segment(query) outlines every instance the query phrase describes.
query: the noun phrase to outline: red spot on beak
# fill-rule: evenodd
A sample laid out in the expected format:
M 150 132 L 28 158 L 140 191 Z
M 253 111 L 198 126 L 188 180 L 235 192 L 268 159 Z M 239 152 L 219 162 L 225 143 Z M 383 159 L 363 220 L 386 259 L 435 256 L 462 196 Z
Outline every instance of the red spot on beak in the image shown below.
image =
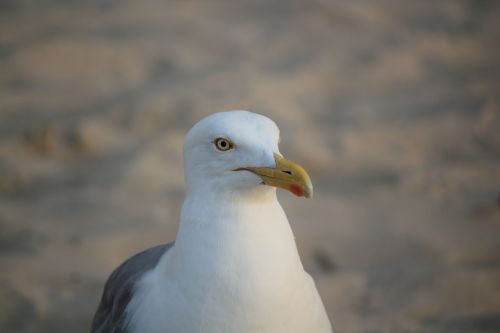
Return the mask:
M 301 187 L 295 184 L 292 184 L 289 189 L 293 194 L 300 197 L 301 195 L 302 197 L 304 193 Z

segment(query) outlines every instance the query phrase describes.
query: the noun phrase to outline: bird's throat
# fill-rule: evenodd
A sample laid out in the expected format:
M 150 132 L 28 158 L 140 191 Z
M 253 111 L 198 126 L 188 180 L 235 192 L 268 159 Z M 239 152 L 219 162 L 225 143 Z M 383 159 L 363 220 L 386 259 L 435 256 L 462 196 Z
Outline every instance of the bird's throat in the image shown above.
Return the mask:
M 294 279 L 301 279 L 304 273 L 292 232 L 285 214 L 277 200 L 259 201 L 237 201 L 215 202 L 209 199 L 202 202 L 194 198 L 187 197 L 183 207 L 180 227 L 175 244 L 165 265 L 171 273 L 178 276 L 180 281 L 191 286 L 183 288 L 193 294 L 192 297 L 199 297 L 198 293 L 207 293 L 206 286 L 219 293 L 227 292 L 238 297 L 247 297 L 252 300 L 258 292 L 267 293 L 279 290 L 285 291 L 284 286 L 293 286 Z M 193 278 L 186 280 L 186 276 Z

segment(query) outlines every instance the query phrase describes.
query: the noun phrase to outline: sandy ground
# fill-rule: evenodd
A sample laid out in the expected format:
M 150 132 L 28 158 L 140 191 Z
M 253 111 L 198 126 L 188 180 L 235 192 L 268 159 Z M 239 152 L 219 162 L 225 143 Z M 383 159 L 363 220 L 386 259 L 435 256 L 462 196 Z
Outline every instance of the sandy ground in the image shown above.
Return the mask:
M 292 223 L 304 264 L 315 278 L 337 332 L 500 332 L 500 42 L 500 4 L 495 1 L 184 1 L 111 1 L 5 0 L 0 3 L 0 332 L 87 332 L 106 277 L 115 266 L 137 251 L 175 238 L 183 190 L 181 146 L 184 133 L 202 116 L 218 111 L 242 108 L 269 115 L 282 127 L 282 152 L 309 169 L 316 189 L 314 200 L 300 200 L 284 192 L 279 195 Z

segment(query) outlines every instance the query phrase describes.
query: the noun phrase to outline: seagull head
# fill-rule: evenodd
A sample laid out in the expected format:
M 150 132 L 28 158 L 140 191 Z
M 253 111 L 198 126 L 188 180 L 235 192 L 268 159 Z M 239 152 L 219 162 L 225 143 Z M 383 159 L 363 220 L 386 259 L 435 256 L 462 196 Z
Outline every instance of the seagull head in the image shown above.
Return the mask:
M 275 187 L 288 190 L 298 196 L 311 197 L 313 192 L 312 183 L 306 171 L 300 166 L 284 158 L 279 151 L 279 130 L 276 124 L 270 119 L 262 115 L 246 111 L 239 111 L 222 112 L 213 114 L 197 122 L 186 136 L 184 144 L 184 153 L 185 175 L 188 193 L 205 193 L 215 196 L 219 193 L 239 194 L 244 193 L 260 193 L 274 191 Z

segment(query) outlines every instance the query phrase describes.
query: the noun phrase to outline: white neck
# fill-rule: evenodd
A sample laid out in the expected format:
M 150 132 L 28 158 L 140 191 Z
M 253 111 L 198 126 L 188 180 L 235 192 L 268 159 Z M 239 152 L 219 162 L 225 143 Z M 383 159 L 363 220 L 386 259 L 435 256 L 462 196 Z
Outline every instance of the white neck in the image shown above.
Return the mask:
M 213 196 L 204 196 L 188 195 L 183 205 L 180 227 L 167 268 L 170 274 L 182 276 L 195 276 L 198 282 L 202 276 L 207 280 L 218 279 L 223 276 L 226 280 L 244 278 L 258 287 L 261 282 L 267 285 L 273 282 L 278 283 L 289 282 L 295 273 L 303 271 L 292 232 L 285 214 L 276 197 L 275 190 L 245 195 L 240 194 Z M 224 281 L 229 289 L 231 281 Z
M 219 195 L 210 197 L 204 196 L 188 195 L 183 205 L 180 228 L 175 244 L 163 257 L 156 268 L 142 280 L 136 291 L 136 297 L 129 307 L 131 315 L 132 332 L 196 332 L 211 333 L 248 332 L 277 333 L 330 332 L 328 320 L 313 283 L 303 269 L 289 224 L 273 190 L 255 195 Z

